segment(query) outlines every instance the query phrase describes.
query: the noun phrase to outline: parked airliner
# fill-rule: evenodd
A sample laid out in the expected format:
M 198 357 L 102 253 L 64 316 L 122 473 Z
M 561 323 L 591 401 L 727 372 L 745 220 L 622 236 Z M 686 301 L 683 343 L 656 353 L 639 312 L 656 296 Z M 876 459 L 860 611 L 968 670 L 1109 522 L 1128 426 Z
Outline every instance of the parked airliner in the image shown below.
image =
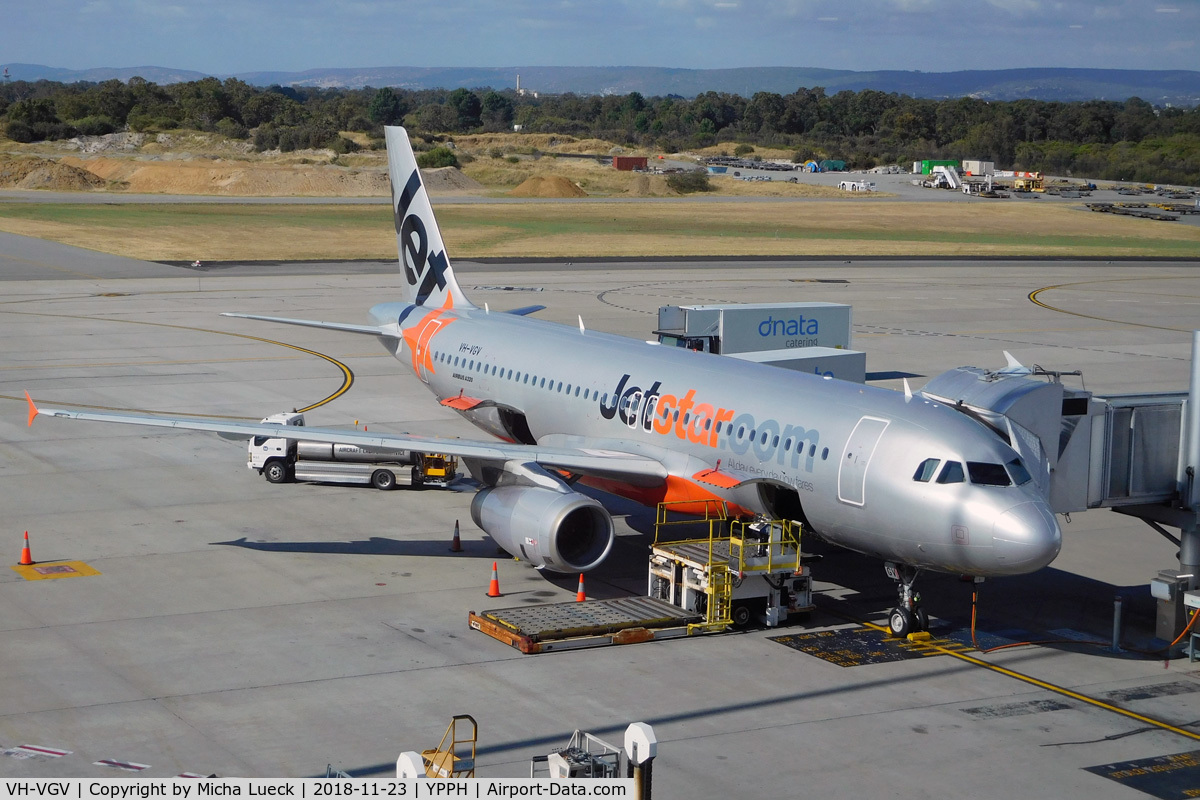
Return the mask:
M 482 485 L 471 508 L 474 521 L 507 551 L 547 570 L 571 573 L 592 569 L 608 556 L 614 541 L 613 519 L 600 502 L 575 490 L 576 481 L 649 504 L 671 501 L 699 513 L 716 501 L 736 515 L 796 520 L 824 540 L 883 559 L 899 585 L 900 602 L 889 616 L 892 631 L 900 636 L 926 619 L 911 588 L 919 570 L 934 570 L 978 576 L 998 576 L 1032 572 L 1050 563 L 1060 551 L 1061 533 L 1036 474 L 1046 463 L 1027 463 L 1003 432 L 934 399 L 660 345 L 535 319 L 536 307 L 501 313 L 472 305 L 455 278 L 405 129 L 388 126 L 386 140 L 404 297 L 371 307 L 367 325 L 232 314 L 226 315 L 374 336 L 445 404 L 497 440 L 476 441 L 369 432 L 188 419 L 30 406 L 30 423 L 38 415 L 209 431 L 238 436 L 271 435 L 456 455 Z

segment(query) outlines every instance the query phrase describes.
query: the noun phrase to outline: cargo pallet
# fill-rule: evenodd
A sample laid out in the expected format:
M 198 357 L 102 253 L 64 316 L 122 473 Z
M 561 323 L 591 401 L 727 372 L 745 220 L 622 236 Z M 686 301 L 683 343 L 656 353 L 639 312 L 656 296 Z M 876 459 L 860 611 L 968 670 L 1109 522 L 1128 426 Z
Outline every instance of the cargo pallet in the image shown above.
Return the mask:
M 470 627 L 528 654 L 613 644 L 625 644 L 689 636 L 689 626 L 703 621 L 705 615 L 683 609 L 666 601 L 647 597 L 630 597 L 610 600 L 593 600 L 499 609 L 468 614 Z

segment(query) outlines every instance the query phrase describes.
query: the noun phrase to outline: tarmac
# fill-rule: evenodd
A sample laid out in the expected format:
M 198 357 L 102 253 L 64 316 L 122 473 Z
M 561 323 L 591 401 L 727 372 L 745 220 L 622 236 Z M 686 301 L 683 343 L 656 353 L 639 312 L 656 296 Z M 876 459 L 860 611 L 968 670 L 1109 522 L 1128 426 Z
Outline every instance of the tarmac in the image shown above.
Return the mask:
M 1200 786 L 1200 675 L 1186 657 L 1167 660 L 1151 651 L 1155 610 L 1147 582 L 1176 563 L 1175 546 L 1139 521 L 1101 510 L 1072 515 L 1058 560 L 1036 574 L 981 585 L 972 646 L 972 586 L 953 576 L 923 576 L 919 584 L 939 644 L 914 652 L 885 642 L 862 622 L 881 624 L 896 595 L 879 562 L 814 542 L 817 611 L 782 628 L 529 656 L 467 628 L 468 611 L 574 600 L 578 577 L 545 575 L 502 554 L 470 521 L 471 485 L 425 491 L 269 483 L 245 467 L 245 445 L 209 435 L 42 418 L 27 428 L 26 390 L 40 403 L 252 418 L 315 404 L 308 424 L 480 437 L 369 338 L 220 317 L 223 310 L 360 323 L 370 305 L 399 295 L 394 264 L 231 264 L 206 272 L 121 258 L 0 234 L 0 491 L 4 510 L 0 549 L 16 565 L 25 529 L 38 565 L 77 569 L 57 579 L 32 580 L 0 568 L 0 776 L 7 778 L 174 776 L 308 777 L 334 766 L 354 775 L 389 776 L 399 752 L 435 747 L 455 713 L 479 721 L 478 776 L 528 777 L 530 759 L 564 746 L 575 728 L 619 743 L 628 722 L 649 722 L 660 740 L 653 781 L 660 797 L 1134 798 L 1179 796 Z M 1200 327 L 1200 262 L 821 260 L 455 264 L 460 283 L 474 302 L 497 310 L 544 303 L 543 318 L 649 339 L 660 304 L 815 300 L 853 304 L 854 348 L 864 350 L 873 382 L 900 390 L 959 365 L 1003 366 L 1005 349 L 1029 366 L 1081 371 L 1096 394 L 1187 390 L 1192 328 Z M 604 495 L 619 527 L 614 556 L 586 579 L 589 598 L 644 594 L 654 512 Z M 1111 651 L 1114 596 L 1123 598 L 1122 652 Z M 503 598 L 485 596 L 494 559 Z M 456 520 L 465 552 L 449 551 Z M 1043 642 L 984 653 L 990 646 Z

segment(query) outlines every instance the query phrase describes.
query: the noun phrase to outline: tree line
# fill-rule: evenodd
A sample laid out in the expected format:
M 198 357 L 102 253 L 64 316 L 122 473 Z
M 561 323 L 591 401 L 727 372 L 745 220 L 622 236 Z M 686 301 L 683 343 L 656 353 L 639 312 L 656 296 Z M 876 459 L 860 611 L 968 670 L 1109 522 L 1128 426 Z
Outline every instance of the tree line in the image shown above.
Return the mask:
M 116 132 L 194 129 L 252 141 L 258 151 L 327 148 L 346 153 L 359 147 L 340 132 L 357 131 L 379 138 L 383 124 L 402 124 L 431 142 L 439 135 L 473 132 L 521 131 L 589 137 L 668 152 L 728 143 L 787 149 L 799 160 L 829 158 L 846 161 L 851 170 L 932 158 L 989 159 L 1001 167 L 1104 179 L 1200 184 L 1200 108 L 1157 107 L 1137 97 L 1121 102 L 986 101 L 972 98 L 934 100 L 869 90 L 828 93 L 821 87 L 801 88 L 788 95 L 762 91 L 749 98 L 711 91 L 695 97 L 624 95 L 520 95 L 511 90 L 408 90 L 387 88 L 335 89 L 273 86 L 261 89 L 236 79 L 211 78 L 162 86 L 136 77 L 127 82 L 75 83 L 10 81 L 0 85 L 0 115 L 8 139 L 23 142 Z

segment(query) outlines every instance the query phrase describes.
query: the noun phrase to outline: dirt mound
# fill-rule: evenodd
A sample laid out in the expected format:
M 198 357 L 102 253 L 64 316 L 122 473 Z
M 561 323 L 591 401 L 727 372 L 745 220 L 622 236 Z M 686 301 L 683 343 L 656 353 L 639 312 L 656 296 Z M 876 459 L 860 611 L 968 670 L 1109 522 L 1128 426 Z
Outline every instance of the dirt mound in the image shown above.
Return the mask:
M 587 193 L 577 185 L 565 177 L 553 175 L 547 176 L 534 176 L 527 179 L 508 193 L 509 196 L 516 197 L 562 198 L 586 197 Z
M 485 188 L 481 183 L 465 175 L 457 167 L 445 167 L 441 168 L 421 170 L 426 189 L 429 193 L 468 192 L 481 190 Z
M 658 175 L 634 174 L 629 188 L 623 193 L 628 196 L 645 197 L 677 196 L 679 193 L 669 187 L 664 176 Z
M 106 181 L 98 176 L 76 166 L 58 161 L 40 158 L 22 158 L 0 157 L 0 187 L 11 188 L 86 191 L 102 188 L 106 185 Z
M 205 159 L 190 161 L 150 161 L 104 157 L 89 159 L 69 157 L 62 160 L 105 179 L 124 181 L 129 192 L 245 196 L 386 196 L 390 193 L 386 174 L 381 171 L 346 169 L 329 165 L 309 165 L 299 166 Z
M 94 136 L 80 136 L 67 140 L 64 144 L 64 148 L 86 154 L 121 151 L 137 151 L 145 144 L 149 134 L 132 132 L 123 132 Z
M 463 149 L 474 150 L 485 150 L 496 147 L 508 150 L 527 151 L 532 148 L 543 151 L 553 150 L 579 141 L 571 135 L 553 134 L 521 133 L 484 133 L 486 134 L 458 135 L 453 137 L 455 146 Z
M 612 142 L 596 139 L 586 139 L 575 141 L 563 141 L 552 148 L 554 152 L 585 154 L 612 154 L 613 149 L 618 149 L 623 153 L 627 151 L 623 148 L 614 148 Z

